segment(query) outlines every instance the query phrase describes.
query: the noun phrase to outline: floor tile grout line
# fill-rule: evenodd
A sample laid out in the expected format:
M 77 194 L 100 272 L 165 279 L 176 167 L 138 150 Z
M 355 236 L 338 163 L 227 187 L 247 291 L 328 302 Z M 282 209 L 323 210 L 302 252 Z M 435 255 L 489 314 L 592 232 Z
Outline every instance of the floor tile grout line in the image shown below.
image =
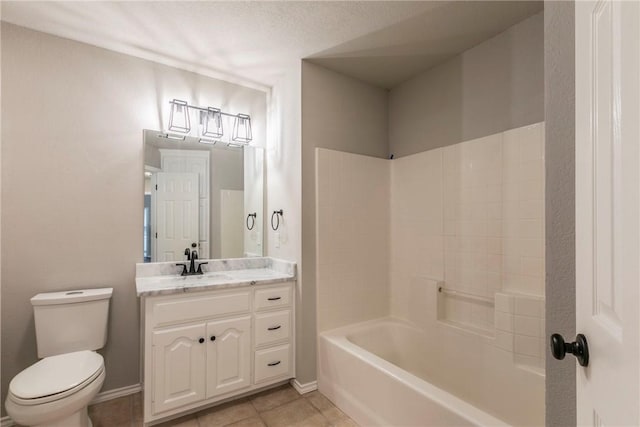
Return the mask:
M 308 405 L 312 407 L 315 414 L 320 414 L 327 426 L 335 426 L 340 420 L 332 421 L 325 415 L 321 409 L 314 404 L 311 398 L 312 393 L 299 394 L 297 391 L 293 398 L 262 411 L 259 411 L 254 402 L 258 396 L 255 396 L 252 400 L 251 396 L 238 400 L 236 404 L 246 403 L 250 404 L 255 413 L 224 425 L 224 427 L 227 427 L 233 424 L 242 422 L 256 417 L 264 426 L 269 427 L 266 420 L 263 416 L 264 413 L 280 408 L 285 405 L 304 399 Z M 138 423 L 135 405 L 135 394 L 127 396 L 129 423 L 130 427 L 136 427 Z M 202 427 L 201 418 L 204 415 L 197 412 L 193 414 L 197 426 Z M 274 394 L 282 390 L 286 390 L 286 388 L 281 388 L 270 393 L 263 394 L 263 397 L 273 393 Z M 345 420 L 352 420 L 349 416 L 343 413 Z M 333 403 L 329 401 L 332 407 L 338 408 Z M 321 396 L 326 397 L 320 393 Z

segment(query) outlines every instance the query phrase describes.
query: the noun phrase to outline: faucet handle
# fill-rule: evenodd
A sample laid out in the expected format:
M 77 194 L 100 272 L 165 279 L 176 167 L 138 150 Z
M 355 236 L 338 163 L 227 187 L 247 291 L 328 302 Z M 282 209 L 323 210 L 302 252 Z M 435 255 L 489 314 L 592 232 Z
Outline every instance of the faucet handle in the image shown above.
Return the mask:
M 202 267 L 202 265 L 208 264 L 208 262 L 201 262 L 203 263 L 199 263 L 198 265 L 196 274 L 203 274 Z
M 183 267 L 182 269 L 181 276 L 186 276 L 188 272 L 187 268 L 187 264 L 185 263 L 177 263 L 174 265 L 181 267 L 179 266 Z
M 190 248 L 185 248 L 184 254 L 187 258 L 188 261 L 191 260 L 191 253 L 189 249 Z

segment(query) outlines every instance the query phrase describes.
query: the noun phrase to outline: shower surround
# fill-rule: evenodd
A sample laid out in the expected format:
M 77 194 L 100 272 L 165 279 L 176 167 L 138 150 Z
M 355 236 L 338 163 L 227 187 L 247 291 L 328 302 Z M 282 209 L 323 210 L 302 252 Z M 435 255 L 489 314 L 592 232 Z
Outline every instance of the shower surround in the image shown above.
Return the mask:
M 425 363 L 439 363 L 443 370 L 417 369 L 431 374 L 423 379 L 459 397 L 483 411 L 512 424 L 527 425 L 544 423 L 544 123 L 539 123 L 470 141 L 392 160 L 386 160 L 322 149 L 317 149 L 317 311 L 320 340 L 319 382 L 326 391 L 349 386 L 332 384 L 334 377 L 327 374 L 338 370 L 331 359 L 327 339 L 337 328 L 375 319 L 396 318 L 423 332 L 426 339 L 442 340 L 438 356 L 425 355 Z M 510 394 L 526 389 L 526 404 L 519 405 Z M 474 354 L 493 361 L 468 363 Z M 348 392 L 332 395 L 340 406 L 340 396 L 358 396 Z

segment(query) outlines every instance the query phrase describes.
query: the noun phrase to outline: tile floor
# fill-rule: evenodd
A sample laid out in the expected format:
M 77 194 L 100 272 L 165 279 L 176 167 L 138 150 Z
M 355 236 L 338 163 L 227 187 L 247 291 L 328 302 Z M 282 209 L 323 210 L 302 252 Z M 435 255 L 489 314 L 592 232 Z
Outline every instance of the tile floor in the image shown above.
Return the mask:
M 258 394 L 227 403 L 158 425 L 162 427 L 172 426 L 187 427 L 294 427 L 358 427 L 354 422 L 317 391 L 301 395 L 288 384 Z M 89 407 L 89 413 L 95 427 L 135 427 L 142 426 L 142 404 L 141 393 L 94 405 Z

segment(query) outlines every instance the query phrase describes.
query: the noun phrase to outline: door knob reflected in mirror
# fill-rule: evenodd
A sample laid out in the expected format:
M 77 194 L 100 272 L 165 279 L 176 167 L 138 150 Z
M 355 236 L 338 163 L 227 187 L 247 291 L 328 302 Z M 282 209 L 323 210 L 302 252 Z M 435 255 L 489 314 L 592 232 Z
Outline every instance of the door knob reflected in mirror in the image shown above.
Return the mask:
M 567 352 L 568 353 L 573 354 L 576 358 L 579 364 L 584 367 L 588 366 L 589 358 L 588 344 L 586 338 L 583 334 L 578 334 L 575 341 L 567 344 L 561 334 L 551 334 L 550 341 L 551 351 L 553 356 L 558 360 L 563 360 Z

